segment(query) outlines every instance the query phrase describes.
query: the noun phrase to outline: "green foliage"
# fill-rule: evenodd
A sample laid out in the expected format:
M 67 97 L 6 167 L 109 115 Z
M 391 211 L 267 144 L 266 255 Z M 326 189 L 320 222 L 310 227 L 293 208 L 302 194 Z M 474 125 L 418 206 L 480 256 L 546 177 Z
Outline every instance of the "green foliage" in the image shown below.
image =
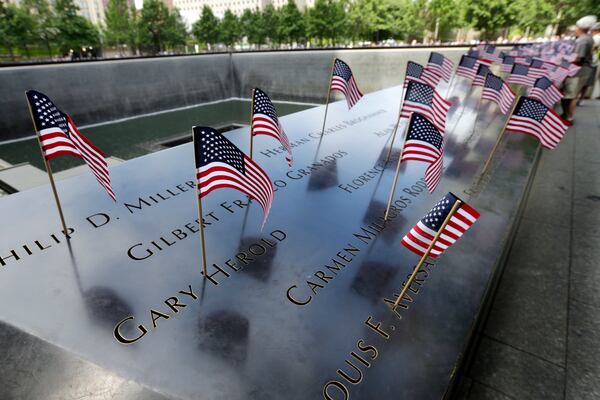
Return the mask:
M 306 29 L 303 16 L 293 0 L 288 0 L 288 3 L 280 9 L 280 14 L 278 30 L 278 35 L 281 40 L 291 44 L 294 42 L 299 43 L 306 38 Z
M 128 45 L 133 48 L 136 43 L 136 28 L 132 21 L 133 19 L 132 12 L 129 8 L 127 0 L 109 0 L 106 8 L 104 36 L 107 44 L 119 47 L 123 45 Z
M 56 0 L 55 9 L 57 17 L 56 24 L 58 31 L 57 40 L 59 49 L 62 54 L 68 54 L 71 52 L 75 55 L 79 54 L 83 48 L 98 48 L 100 44 L 100 36 L 98 30 L 93 24 L 83 17 L 77 14 L 78 8 L 72 0 Z
M 309 9 L 306 13 L 307 35 L 311 38 L 317 39 L 321 44 L 325 43 L 334 44 L 340 42 L 345 36 L 347 24 L 346 19 L 345 3 L 339 0 L 316 0 L 314 7 Z
M 509 27 L 515 22 L 514 11 L 512 4 L 512 0 L 462 0 L 462 18 L 465 24 L 483 33 L 484 37 L 489 39 L 494 37 L 500 29 Z
M 210 46 L 216 44 L 219 39 L 219 20 L 214 15 L 211 8 L 207 5 L 204 5 L 201 14 L 200 19 L 193 24 L 192 29 L 193 35 L 200 41 Z
M 263 27 L 265 36 L 274 44 L 278 45 L 281 43 L 280 28 L 279 30 L 280 22 L 280 13 L 276 10 L 272 4 L 268 4 L 265 8 L 261 15 L 261 23 Z
M 237 42 L 240 40 L 241 36 L 240 27 L 240 23 L 236 15 L 229 9 L 227 9 L 224 14 L 223 20 L 221 21 L 219 31 L 220 29 L 220 38 L 222 43 L 229 47 L 233 46 Z
M 138 24 L 139 38 L 142 46 L 148 51 L 153 54 L 157 54 L 170 48 L 177 46 L 184 45 L 187 37 L 187 31 L 185 25 L 177 11 L 171 13 L 161 0 L 145 0 L 139 19 Z
M 263 21 L 263 13 L 258 9 L 254 10 L 245 10 L 240 20 L 241 31 L 241 35 L 247 38 L 248 42 L 260 46 L 266 43 L 268 30 Z

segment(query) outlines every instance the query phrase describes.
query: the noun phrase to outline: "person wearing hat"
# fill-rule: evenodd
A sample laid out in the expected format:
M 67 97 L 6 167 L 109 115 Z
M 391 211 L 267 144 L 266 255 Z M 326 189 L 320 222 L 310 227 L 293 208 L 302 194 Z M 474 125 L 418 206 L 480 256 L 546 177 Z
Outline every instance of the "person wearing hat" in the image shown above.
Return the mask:
M 590 34 L 592 37 L 593 42 L 592 57 L 592 61 L 591 65 L 592 71 L 587 81 L 581 91 L 580 99 L 589 99 L 591 98 L 595 83 L 597 79 L 598 72 L 598 68 L 599 60 L 598 53 L 600 45 L 600 22 L 596 22 L 590 29 Z
M 575 109 L 577 105 L 577 99 L 582 89 L 587 83 L 592 72 L 592 62 L 593 56 L 592 51 L 594 42 L 589 32 L 592 27 L 597 21 L 596 16 L 586 16 L 576 21 L 576 26 L 575 33 L 577 37 L 574 51 L 576 58 L 573 63 L 581 67 L 575 76 L 566 79 L 564 83 L 563 90 L 564 96 L 562 102 L 563 114 L 563 118 L 572 123 Z

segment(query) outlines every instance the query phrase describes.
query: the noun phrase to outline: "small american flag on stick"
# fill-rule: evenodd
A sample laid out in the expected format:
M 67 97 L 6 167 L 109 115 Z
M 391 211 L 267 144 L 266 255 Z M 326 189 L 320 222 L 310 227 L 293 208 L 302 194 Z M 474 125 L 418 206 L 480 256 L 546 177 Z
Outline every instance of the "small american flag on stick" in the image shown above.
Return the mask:
M 490 71 L 489 65 L 488 64 L 480 63 L 478 67 L 477 72 L 474 79 L 472 83 L 473 86 L 483 86 L 485 82 L 485 78 Z
M 417 255 L 424 256 L 436 236 L 440 233 L 436 242 L 430 252 L 431 257 L 436 258 L 452 245 L 479 219 L 480 215 L 474 208 L 461 200 L 450 191 L 407 233 L 401 241 L 401 244 Z M 448 222 L 441 232 L 442 226 L 457 201 L 461 202 L 456 210 L 450 217 Z
M 70 155 L 84 160 L 100 184 L 111 198 L 116 202 L 116 197 L 111 185 L 108 167 L 104 154 L 79 132 L 69 115 L 63 112 L 44 94 L 35 90 L 28 90 L 26 94 L 32 114 L 35 126 L 38 132 L 44 156 L 48 161 L 61 155 Z
M 360 99 L 363 95 L 357 85 L 352 72 L 349 66 L 341 60 L 336 58 L 334 62 L 334 66 L 331 81 L 330 90 L 334 90 L 342 92 L 345 96 L 350 110 Z
M 434 74 L 438 76 L 442 79 L 447 82 L 449 81 L 452 75 L 454 68 L 454 64 L 447 58 L 441 54 L 436 52 L 431 52 L 426 68 Z
M 501 65 L 502 71 L 506 73 L 510 73 L 512 69 L 513 64 L 515 63 L 515 59 L 513 56 L 509 55 L 505 55 L 502 60 L 502 64 Z
M 199 197 L 203 198 L 214 190 L 222 188 L 231 188 L 242 192 L 254 199 L 261 205 L 264 213 L 263 226 L 266 221 L 274 198 L 274 190 L 270 179 L 263 169 L 221 134 L 211 127 L 193 127 L 197 185 Z
M 558 90 L 547 77 L 541 77 L 536 80 L 533 87 L 529 93 L 529 97 L 536 99 L 542 102 L 546 107 L 551 108 L 563 97 L 563 93 Z
M 280 123 L 274 106 L 267 94 L 259 88 L 255 88 L 253 92 L 252 126 L 251 125 L 252 135 L 265 135 L 270 136 L 278 140 L 287 151 L 286 160 L 291 168 L 293 159 L 290 142 Z
M 459 63 L 456 71 L 456 75 L 472 80 L 475 76 L 478 67 L 477 62 L 477 58 L 467 55 L 463 55 Z
M 525 134 L 533 136 L 537 138 L 545 148 L 554 149 L 566 132 L 569 126 L 555 111 L 545 105 L 540 101 L 527 97 L 521 97 L 507 123 L 506 130 Z
M 405 89 L 408 86 L 408 82 L 414 81 L 427 84 L 433 87 L 436 87 L 440 79 L 438 76 L 426 70 L 428 69 L 419 64 L 408 60 L 405 79 L 404 84 Z
M 426 183 L 429 191 L 433 192 L 440 181 L 443 170 L 443 163 L 444 141 L 442 135 L 431 121 L 421 114 L 413 113 L 409 122 L 407 136 L 403 148 L 401 162 L 413 160 L 424 162 L 429 164 L 425 176 Z
M 409 118 L 414 111 L 430 119 L 442 135 L 445 133 L 446 118 L 452 103 L 446 100 L 434 89 L 429 85 L 413 81 L 408 83 L 406 93 L 401 112 L 400 118 Z
M 529 74 L 529 67 L 526 65 L 515 63 L 507 79 L 507 83 L 516 84 L 532 87 L 534 83 L 536 78 Z
M 516 97 L 515 93 L 511 89 L 501 78 L 491 73 L 488 72 L 482 93 L 482 98 L 493 101 L 498 104 L 503 114 L 509 113 Z

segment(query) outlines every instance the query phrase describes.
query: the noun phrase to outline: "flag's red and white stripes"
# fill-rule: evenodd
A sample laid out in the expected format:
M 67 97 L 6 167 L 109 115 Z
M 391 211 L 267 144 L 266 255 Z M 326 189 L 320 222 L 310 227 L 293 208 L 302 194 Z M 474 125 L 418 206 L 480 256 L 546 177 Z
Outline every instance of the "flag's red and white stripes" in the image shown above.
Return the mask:
M 516 97 L 516 95 L 509 86 L 506 82 L 502 82 L 502 89 L 499 91 L 493 89 L 485 86 L 482 92 L 482 98 L 484 99 L 493 101 L 498 104 L 503 114 L 509 113 L 514 102 Z
M 49 160 L 61 155 L 71 155 L 83 159 L 86 163 L 98 181 L 105 189 L 109 196 L 116 201 L 116 197 L 112 188 L 109 174 L 108 165 L 105 159 L 105 155 L 86 138 L 80 133 L 69 116 L 67 116 L 67 122 L 70 135 L 68 136 L 59 128 L 53 128 L 43 129 L 39 131 L 40 138 L 45 157 Z
M 197 173 L 198 191 L 201 198 L 207 195 L 214 190 L 221 188 L 231 188 L 240 191 L 257 200 L 263 210 L 264 214 L 263 224 L 267 219 L 274 197 L 274 192 L 272 184 L 267 174 L 255 162 L 244 154 L 245 175 L 241 174 L 237 169 L 226 163 L 222 162 L 213 162 L 197 169 Z
M 363 95 L 359 89 L 353 76 L 350 77 L 349 81 L 344 80 L 341 76 L 333 75 L 332 77 L 330 89 L 340 91 L 345 95 L 349 108 L 352 108 L 360 99 Z
M 255 135 L 263 134 L 272 137 L 280 142 L 287 151 L 286 160 L 289 166 L 291 167 L 293 160 L 290 142 L 280 123 L 276 122 L 266 114 L 254 113 L 252 120 L 252 134 Z
M 451 107 L 452 103 L 446 100 L 434 89 L 433 92 L 433 101 L 431 106 L 420 103 L 416 101 L 410 101 L 406 99 L 403 103 L 400 118 L 409 118 L 413 112 L 419 113 L 431 120 L 442 135 L 444 135 L 446 122 L 446 118 Z
M 433 246 L 429 256 L 436 258 L 457 241 L 473 224 L 480 216 L 479 212 L 466 203 L 462 203 L 451 217 L 448 223 Z M 418 255 L 423 256 L 433 241 L 437 233 L 428 227 L 420 221 L 404 236 L 400 243 Z

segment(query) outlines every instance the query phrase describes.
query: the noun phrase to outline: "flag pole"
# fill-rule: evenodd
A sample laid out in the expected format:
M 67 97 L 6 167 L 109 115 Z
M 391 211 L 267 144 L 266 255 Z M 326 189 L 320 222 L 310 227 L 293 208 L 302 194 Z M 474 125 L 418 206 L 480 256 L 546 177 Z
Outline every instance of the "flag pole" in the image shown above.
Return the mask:
M 504 136 L 507 126 L 519 100 L 521 96 L 516 96 L 514 103 L 510 112 L 506 120 L 503 128 L 497 139 L 497 140 L 485 164 L 479 176 L 480 180 L 486 172 L 490 165 L 494 155 L 501 141 Z
M 62 208 L 58 194 L 50 165 L 45 155 L 41 141 L 39 133 L 36 126 L 32 110 L 30 105 L 29 100 L 27 101 L 29 113 L 33 123 L 41 153 L 42 157 L 49 179 L 55 200 L 57 208 L 63 229 L 63 230 L 68 240 L 69 238 L 68 231 L 65 220 Z
M 455 213 L 462 203 L 462 201 L 457 199 L 434 238 L 428 247 L 425 253 L 421 258 L 419 262 L 413 271 L 409 279 L 401 291 L 392 308 L 393 312 L 394 311 L 414 281 L 418 272 L 419 272 L 422 266 L 431 252 L 434 246 L 438 240 L 454 213 Z
M 332 78 L 335 64 L 335 57 L 332 63 L 330 75 L 329 74 L 330 78 L 328 82 L 328 89 L 327 96 L 326 105 L 323 123 L 320 139 L 319 140 L 321 141 L 323 137 L 326 121 L 328 110 L 328 106 L 330 101 L 331 85 Z
M 254 99 L 255 89 L 252 89 L 251 105 L 250 122 L 250 153 L 249 158 L 252 159 L 253 157 L 253 119 L 254 103 Z
M 406 134 L 410 120 L 409 120 L 404 128 L 403 135 L 402 148 L 401 148 L 399 157 L 395 173 L 395 175 L 391 191 L 387 202 L 386 211 L 384 215 L 384 221 L 387 221 L 391 204 L 396 187 L 399 174 L 400 170 L 401 160 L 402 162 L 402 156 Z M 412 115 L 411 118 L 412 121 Z
M 207 276 L 207 272 L 206 251 L 203 220 L 202 202 L 201 197 L 200 188 L 197 189 L 198 206 L 198 210 L 199 220 L 198 218 L 200 229 L 200 235 L 202 258 L 202 269 L 203 275 L 206 280 Z M 193 145 L 194 151 L 196 151 L 195 138 L 193 131 L 192 130 Z
M 403 86 L 401 93 L 401 97 L 400 95 L 401 100 L 400 105 L 398 117 L 395 125 L 391 141 L 389 150 L 387 156 L 385 160 L 384 165 L 389 161 L 392 152 L 393 146 L 401 118 L 401 111 L 403 106 L 404 98 L 403 100 L 404 92 L 404 88 Z

